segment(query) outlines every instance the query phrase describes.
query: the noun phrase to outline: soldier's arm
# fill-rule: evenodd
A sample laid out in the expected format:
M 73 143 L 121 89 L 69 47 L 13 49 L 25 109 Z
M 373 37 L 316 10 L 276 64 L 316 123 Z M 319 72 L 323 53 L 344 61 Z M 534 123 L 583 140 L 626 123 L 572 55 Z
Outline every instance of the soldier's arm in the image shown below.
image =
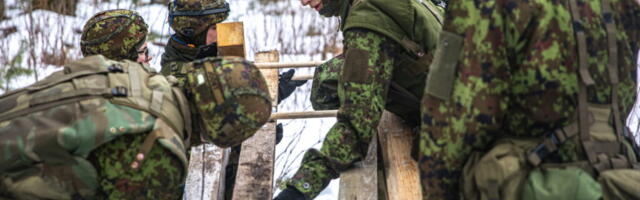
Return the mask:
M 491 134 L 500 128 L 509 100 L 504 94 L 509 85 L 506 81 L 509 75 L 507 60 L 509 49 L 504 46 L 509 43 L 505 35 L 519 34 L 519 27 L 514 23 L 507 26 L 505 22 L 506 18 L 501 13 L 500 6 L 494 6 L 499 2 L 491 1 L 451 1 L 446 14 L 445 22 L 438 49 L 448 45 L 449 50 L 443 52 L 456 52 L 455 45 L 456 36 L 463 41 L 459 51 L 460 55 L 457 64 L 453 64 L 453 82 L 427 82 L 427 87 L 441 87 L 445 84 L 452 84 L 452 91 L 436 91 L 432 93 L 427 89 L 422 101 L 422 131 L 420 137 L 420 167 L 424 194 L 424 199 L 457 199 L 458 191 L 458 180 L 465 162 L 474 147 L 483 146 L 495 135 Z M 439 73 L 433 67 L 444 67 L 455 54 L 446 53 L 447 58 L 435 58 L 449 61 L 440 62 L 440 66 L 432 65 L 430 73 Z M 448 76 L 446 75 L 432 74 L 428 76 Z M 449 98 L 437 94 L 450 94 Z M 521 15 L 528 15 L 523 10 Z

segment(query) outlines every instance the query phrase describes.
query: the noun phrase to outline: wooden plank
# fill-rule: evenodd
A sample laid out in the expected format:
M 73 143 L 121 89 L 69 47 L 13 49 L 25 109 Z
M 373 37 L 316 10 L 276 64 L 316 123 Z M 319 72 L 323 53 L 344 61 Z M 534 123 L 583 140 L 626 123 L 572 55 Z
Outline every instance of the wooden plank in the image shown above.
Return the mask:
M 295 75 L 297 76 L 293 76 L 292 79 L 293 80 L 309 80 L 313 79 L 313 75 Z
M 219 55 L 228 56 L 237 56 L 245 58 L 245 49 L 244 30 L 242 22 L 230 22 L 226 23 L 219 23 L 216 25 L 217 35 L 217 42 Z
M 392 113 L 385 111 L 382 116 L 378 130 L 379 140 L 382 152 L 385 171 L 387 190 L 387 200 L 422 199 L 420 184 L 419 173 L 417 162 L 411 157 L 411 153 L 413 134 L 410 127 L 405 124 L 401 118 Z
M 370 144 L 367 155 L 364 161 L 356 163 L 352 169 L 341 173 L 340 178 L 339 200 L 378 200 L 378 189 L 377 156 L 377 137 L 374 135 Z
M 315 67 L 327 61 L 313 61 L 293 62 L 282 63 L 276 62 L 259 62 L 256 58 L 256 62 L 255 64 L 258 68 L 263 69 L 270 69 L 291 68 L 302 68 Z
M 240 157 L 235 186 L 233 192 L 233 200 L 270 200 L 273 195 L 273 177 L 275 158 L 275 140 L 276 122 L 272 121 L 264 125 L 254 136 L 243 142 Z M 273 105 L 273 110 L 275 110 L 277 103 L 278 75 L 277 69 L 267 69 L 261 71 L 266 79 L 269 87 L 271 98 L 275 99 Z M 278 62 L 279 56 L 278 51 L 271 51 L 267 52 L 262 52 L 255 55 L 256 61 L 271 62 Z
M 337 110 L 326 110 L 322 111 L 313 111 L 293 112 L 273 113 L 270 118 L 273 120 L 278 119 L 299 119 L 314 118 L 335 117 L 337 116 Z
M 187 200 L 200 199 L 222 200 L 223 198 L 224 189 L 225 167 L 228 159 L 229 149 L 223 149 L 211 144 L 205 144 L 191 148 L 190 155 L 189 172 L 186 179 L 185 192 L 183 199 Z

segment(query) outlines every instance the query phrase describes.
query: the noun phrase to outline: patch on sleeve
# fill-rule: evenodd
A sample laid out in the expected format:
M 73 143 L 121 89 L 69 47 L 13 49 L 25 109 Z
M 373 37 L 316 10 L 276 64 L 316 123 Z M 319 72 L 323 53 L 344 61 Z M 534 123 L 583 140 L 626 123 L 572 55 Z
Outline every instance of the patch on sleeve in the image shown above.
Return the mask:
M 349 48 L 346 53 L 345 58 L 343 69 L 343 78 L 342 76 L 344 82 L 350 82 L 363 83 L 367 80 L 369 72 L 368 70 L 369 54 L 367 51 L 361 49 L 353 48 Z
M 433 62 L 430 66 L 426 84 L 426 92 L 431 95 L 444 100 L 449 100 L 452 92 L 456 69 L 458 60 L 460 59 L 463 43 L 463 37 L 453 33 L 443 31 L 441 33 L 439 42 L 435 53 Z

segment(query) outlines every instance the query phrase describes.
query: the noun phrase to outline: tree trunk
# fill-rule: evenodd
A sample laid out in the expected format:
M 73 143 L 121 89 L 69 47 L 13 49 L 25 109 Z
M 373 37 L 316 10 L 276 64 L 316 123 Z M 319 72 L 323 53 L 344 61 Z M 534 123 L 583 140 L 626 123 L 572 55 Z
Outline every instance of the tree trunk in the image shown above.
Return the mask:
M 5 19 L 5 4 L 4 0 L 0 0 L 0 20 Z
M 31 0 L 31 11 L 39 9 L 52 11 L 60 14 L 72 16 L 75 16 L 76 8 L 79 0 Z

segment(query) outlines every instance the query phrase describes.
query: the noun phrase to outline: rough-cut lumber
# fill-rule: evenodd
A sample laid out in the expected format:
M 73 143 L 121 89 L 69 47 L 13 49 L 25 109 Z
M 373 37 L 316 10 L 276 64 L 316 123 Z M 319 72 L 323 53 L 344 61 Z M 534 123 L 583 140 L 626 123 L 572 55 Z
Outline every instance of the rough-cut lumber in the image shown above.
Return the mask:
M 419 171 L 417 163 L 411 156 L 411 152 L 413 135 L 410 127 L 405 124 L 401 118 L 385 110 L 382 116 L 378 130 L 378 135 L 382 153 L 386 179 L 387 191 L 387 200 L 422 199 L 419 176 Z
M 377 161 L 377 140 L 375 135 L 374 135 L 370 144 L 366 158 L 362 161 L 355 164 L 353 168 L 340 174 L 340 181 L 339 200 L 378 200 L 378 184 Z
M 229 149 L 223 149 L 211 144 L 205 144 L 191 148 L 190 156 L 189 171 L 186 181 L 184 199 L 188 200 L 195 199 L 223 200 L 224 187 L 225 167 L 228 159 Z
M 275 157 L 275 140 L 276 122 L 272 121 L 264 125 L 254 136 L 243 142 L 242 147 L 237 174 L 236 182 L 233 193 L 233 200 L 261 200 L 259 199 L 269 200 L 273 197 L 273 177 Z M 263 69 L 261 71 L 267 82 L 272 99 L 274 99 L 273 107 L 275 111 L 277 105 L 278 69 Z M 265 62 L 278 62 L 279 56 L 277 51 L 260 52 L 255 55 L 256 61 Z
M 227 23 L 219 23 L 216 25 L 217 35 L 217 42 L 219 55 L 228 56 L 234 56 L 245 57 L 245 45 L 243 23 L 241 22 L 231 22 Z
M 325 62 L 326 61 L 317 61 L 297 62 L 289 62 L 285 63 L 273 62 L 259 62 L 256 58 L 256 62 L 255 64 L 258 68 L 263 69 L 269 69 L 290 68 L 299 68 L 314 67 L 319 65 Z
M 273 113 L 272 112 L 271 118 L 272 120 L 281 119 L 297 119 L 314 118 L 335 117 L 337 116 L 337 110 L 327 110 L 325 111 L 314 111 L 294 112 Z

